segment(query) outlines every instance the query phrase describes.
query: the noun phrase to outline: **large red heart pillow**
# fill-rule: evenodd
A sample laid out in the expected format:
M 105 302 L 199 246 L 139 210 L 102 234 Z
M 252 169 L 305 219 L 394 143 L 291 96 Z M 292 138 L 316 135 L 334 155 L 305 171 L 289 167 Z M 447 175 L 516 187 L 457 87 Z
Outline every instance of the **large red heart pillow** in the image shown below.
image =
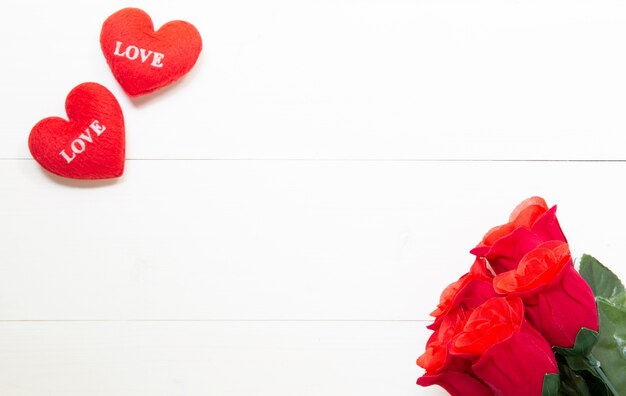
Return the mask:
M 30 151 L 35 160 L 44 168 L 50 172 L 60 176 L 76 179 L 102 179 L 119 177 L 123 174 L 125 155 L 125 134 L 123 114 L 118 101 L 108 89 L 96 83 L 84 83 L 75 87 L 67 96 L 65 106 L 69 121 L 59 117 L 49 117 L 38 122 L 31 131 L 28 142 Z
M 152 20 L 148 14 L 138 8 L 125 8 L 111 15 L 103 24 L 100 37 L 101 48 L 114 76 L 129 96 L 137 96 L 149 93 L 172 83 L 180 78 L 191 70 L 197 60 L 202 48 L 202 41 L 198 30 L 190 23 L 183 21 L 172 21 L 167 23 L 155 32 Z

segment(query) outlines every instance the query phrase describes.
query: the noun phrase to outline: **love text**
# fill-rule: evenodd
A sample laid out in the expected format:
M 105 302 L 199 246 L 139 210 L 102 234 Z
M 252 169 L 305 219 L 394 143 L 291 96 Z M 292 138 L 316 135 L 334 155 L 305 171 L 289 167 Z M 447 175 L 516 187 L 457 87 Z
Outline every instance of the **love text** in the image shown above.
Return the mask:
M 152 60 L 150 65 L 154 67 L 159 68 L 163 67 L 162 61 L 164 57 L 164 54 L 156 52 L 142 48 L 138 48 L 137 46 L 129 45 L 122 51 L 122 47 L 123 43 L 120 41 L 116 41 L 116 47 L 114 53 L 115 56 L 125 57 L 133 61 L 139 59 L 142 63 L 146 63 L 146 62 L 152 55 Z
M 72 141 L 69 148 L 70 156 L 64 148 L 59 154 L 65 159 L 68 164 L 72 162 L 76 157 L 78 155 L 84 152 L 87 146 L 86 142 L 87 143 L 94 143 L 93 137 L 91 133 L 93 131 L 95 134 L 95 136 L 99 136 L 106 130 L 105 126 L 100 124 L 98 120 L 94 120 L 84 132 L 79 135 L 79 137 Z

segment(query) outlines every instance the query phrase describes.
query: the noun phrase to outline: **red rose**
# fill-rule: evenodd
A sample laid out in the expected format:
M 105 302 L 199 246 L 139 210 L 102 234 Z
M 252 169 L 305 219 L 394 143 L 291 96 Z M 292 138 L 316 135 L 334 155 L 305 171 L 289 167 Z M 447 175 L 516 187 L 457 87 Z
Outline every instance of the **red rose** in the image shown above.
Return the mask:
M 436 384 L 444 388 L 453 396 L 458 395 L 493 396 L 491 390 L 474 375 L 471 368 L 472 361 L 463 357 L 449 354 L 449 347 L 452 340 L 464 327 L 469 313 L 461 308 L 456 308 L 443 317 L 437 330 L 432 334 L 427 343 L 425 352 L 417 360 L 417 364 L 426 370 L 425 374 L 417 380 L 417 384 L 424 386 Z
M 431 374 L 441 372 L 444 368 L 449 369 L 450 367 L 464 369 L 466 364 L 453 361 L 461 358 L 448 356 L 448 345 L 453 338 L 463 329 L 469 313 L 463 309 L 459 308 L 451 312 L 443 318 L 437 330 L 436 329 L 427 342 L 426 346 L 426 350 L 417 360 L 417 364 Z
M 494 297 L 489 300 L 472 312 L 463 329 L 454 339 L 450 347 L 450 353 L 473 359 L 472 372 L 483 382 L 489 386 L 494 395 L 518 396 L 541 395 L 545 373 L 558 373 L 557 363 L 550 346 L 538 331 L 524 319 L 524 305 L 519 297 Z
M 578 331 L 583 327 L 598 331 L 598 315 L 592 290 L 586 282 L 574 268 L 568 244 L 560 241 L 550 241 L 542 244 L 523 256 L 517 268 L 497 275 L 493 281 L 496 292 L 503 294 L 509 294 L 521 297 L 525 304 L 527 318 L 553 346 L 573 347 Z
M 476 258 L 468 273 L 464 275 L 458 280 L 450 285 L 442 292 L 438 306 L 431 314 L 435 319 L 434 323 L 427 328 L 434 329 L 438 328 L 442 319 L 453 309 L 460 308 L 467 310 L 474 309 L 488 299 L 496 295 L 493 286 L 493 275 L 486 269 L 486 261 L 482 258 Z
M 464 357 L 451 355 L 449 349 L 451 341 L 463 328 L 467 318 L 472 310 L 490 298 L 496 295 L 493 286 L 493 275 L 486 269 L 486 260 L 477 257 L 469 272 L 450 285 L 442 292 L 438 306 L 431 314 L 436 317 L 434 323 L 428 327 L 434 331 L 427 343 L 425 352 L 417 360 L 417 364 L 426 370 L 425 374 L 417 380 L 417 384 L 424 386 L 435 384 L 440 385 L 452 395 L 489 396 L 493 395 L 490 389 L 475 376 L 471 369 L 472 361 Z
M 509 218 L 509 222 L 500 226 L 492 227 L 483 238 L 481 245 L 491 246 L 499 239 L 513 232 L 516 228 L 523 227 L 530 229 L 536 220 L 549 209 L 544 199 L 540 197 L 534 196 L 523 201 L 514 209 Z
M 473 376 L 465 372 L 453 371 L 443 371 L 442 373 L 434 375 L 427 374 L 421 377 L 417 380 L 417 384 L 423 386 L 438 385 L 445 389 L 452 396 L 493 396 L 494 394 L 488 386 Z
M 522 257 L 541 243 L 552 240 L 567 242 L 556 217 L 556 205 L 549 209 L 542 197 L 531 197 L 519 204 L 512 213 L 508 223 L 493 228 L 484 236 L 482 241 L 470 252 L 479 257 L 485 257 L 496 274 L 514 269 Z

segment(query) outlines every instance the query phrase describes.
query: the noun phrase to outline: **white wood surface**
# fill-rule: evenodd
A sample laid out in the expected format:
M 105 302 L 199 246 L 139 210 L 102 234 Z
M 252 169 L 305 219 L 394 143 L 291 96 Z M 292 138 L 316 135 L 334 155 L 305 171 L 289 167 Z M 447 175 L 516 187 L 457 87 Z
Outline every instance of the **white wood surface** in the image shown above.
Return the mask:
M 620 51 L 626 31 L 626 3 L 616 0 L 600 1 L 424 0 L 289 0 L 177 1 L 136 1 L 132 5 L 145 8 L 159 25 L 171 19 L 186 19 L 196 24 L 203 37 L 204 51 L 194 72 L 174 88 L 147 100 L 128 101 L 110 74 L 98 43 L 101 22 L 114 11 L 130 5 L 124 1 L 64 1 L 4 0 L 8 12 L 0 12 L 0 35 L 11 38 L 3 42 L 0 86 L 10 111 L 4 112 L 0 137 L 0 157 L 29 158 L 23 134 L 45 115 L 62 114 L 64 97 L 78 82 L 95 80 L 104 84 L 118 96 L 128 120 L 128 158 L 269 158 L 588 159 L 626 159 L 621 141 L 626 122 L 621 112 L 626 106 L 626 52 Z
M 0 277 L 0 317 L 11 319 L 77 319 L 373 320 L 426 320 L 444 286 L 466 272 L 473 260 L 468 252 L 491 226 L 504 222 L 515 203 L 535 192 L 558 204 L 561 221 L 576 257 L 587 251 L 619 270 L 622 265 L 623 248 L 619 242 L 626 239 L 626 213 L 620 208 L 626 198 L 622 183 L 606 183 L 626 173 L 626 163 L 362 162 L 346 161 L 130 161 L 124 178 L 113 183 L 66 182 L 41 171 L 33 161 L 1 161 L 0 165 L 3 226 L 0 230 L 2 261 L 8 273 Z
M 420 391 L 414 383 L 419 371 L 414 363 L 416 353 L 427 340 L 423 322 L 260 322 L 227 323 L 187 322 L 138 323 L 134 322 L 91 322 L 57 323 L 0 323 L 0 380 L 4 395 L 129 395 L 336 395 L 386 395 L 419 394 L 441 396 L 447 394 L 437 387 Z
M 194 71 L 174 87 L 144 99 L 129 101 L 113 79 L 100 52 L 98 37 L 101 23 L 111 13 L 130 4 L 119 1 L 8 1 L 0 14 L 0 36 L 5 37 L 0 56 L 0 395 L 442 395 L 442 390 L 415 386 L 420 371 L 414 364 L 429 334 L 424 327 L 442 289 L 465 272 L 473 260 L 468 252 L 489 228 L 504 221 L 515 204 L 533 194 L 559 205 L 559 217 L 575 256 L 590 252 L 625 278 L 626 203 L 625 72 L 626 4 L 616 1 L 459 1 L 358 0 L 288 1 L 141 1 L 131 4 L 149 11 L 157 25 L 176 18 L 194 22 L 204 38 L 204 51 Z M 31 127 L 44 116 L 63 115 L 65 94 L 82 81 L 99 81 L 115 94 L 123 107 L 127 126 L 127 169 L 123 178 L 113 182 L 68 181 L 46 174 L 29 156 L 26 141 Z

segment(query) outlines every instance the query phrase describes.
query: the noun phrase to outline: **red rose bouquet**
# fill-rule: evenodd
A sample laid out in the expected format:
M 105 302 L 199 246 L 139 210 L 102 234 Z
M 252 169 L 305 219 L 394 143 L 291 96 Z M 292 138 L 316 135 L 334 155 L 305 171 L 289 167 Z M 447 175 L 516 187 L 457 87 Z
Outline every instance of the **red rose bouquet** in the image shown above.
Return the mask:
M 586 255 L 581 258 L 579 272 L 575 269 L 567 242 L 556 217 L 556 206 L 549 208 L 542 198 L 532 197 L 519 204 L 512 213 L 508 223 L 492 228 L 471 252 L 476 258 L 468 273 L 442 291 L 439 306 L 431 313 L 435 321 L 427 328 L 434 330 L 416 363 L 426 371 L 416 382 L 421 386 L 440 385 L 452 395 L 475 396 L 501 395 L 506 396 L 620 396 L 626 396 L 626 291 L 618 277 L 591 256 Z

